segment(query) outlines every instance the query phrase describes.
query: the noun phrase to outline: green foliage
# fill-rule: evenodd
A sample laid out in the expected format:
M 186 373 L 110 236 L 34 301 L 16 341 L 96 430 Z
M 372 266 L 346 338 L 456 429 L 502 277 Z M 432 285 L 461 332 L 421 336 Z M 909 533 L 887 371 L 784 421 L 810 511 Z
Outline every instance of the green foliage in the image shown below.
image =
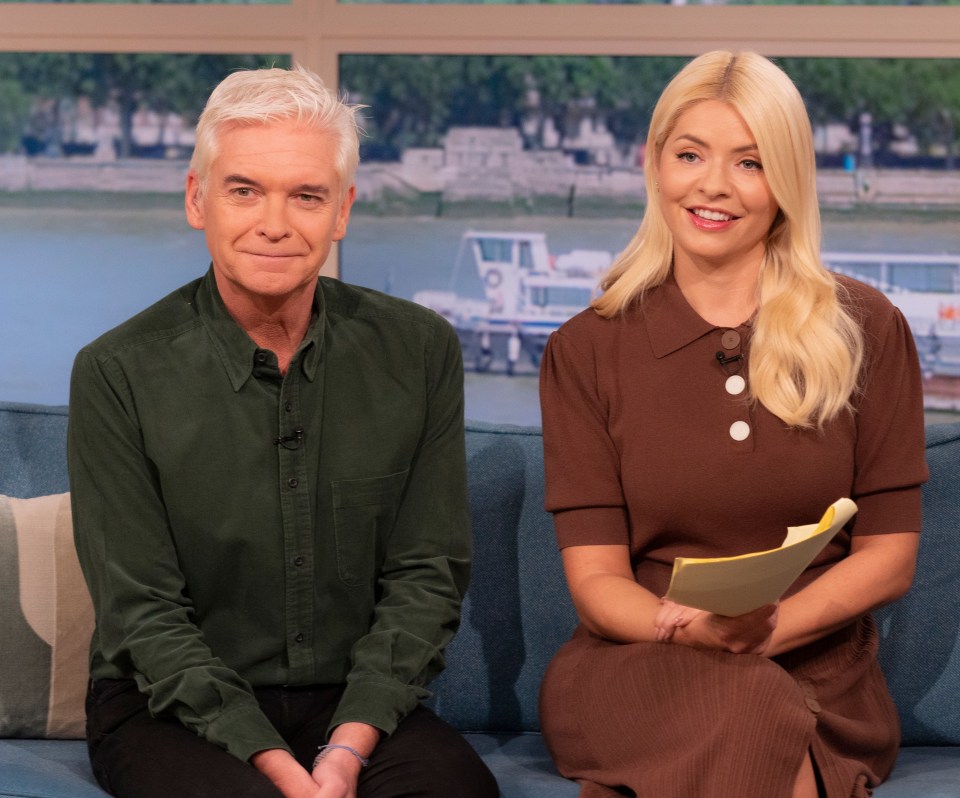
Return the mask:
M 960 127 L 960 60 L 938 59 L 887 59 L 785 58 L 777 61 L 793 79 L 805 99 L 812 120 L 817 123 L 844 121 L 854 130 L 860 113 L 868 112 L 872 118 L 876 135 L 882 145 L 892 138 L 894 126 L 901 125 L 916 135 L 922 148 L 937 142 L 950 147 Z
M 354 100 L 367 104 L 367 133 L 378 148 L 395 153 L 408 146 L 438 146 L 447 128 L 452 125 L 489 126 L 520 126 L 526 114 L 535 109 L 552 119 L 562 133 L 568 116 L 580 109 L 595 110 L 604 116 L 615 137 L 628 143 L 643 135 L 650 110 L 666 81 L 687 59 L 554 56 L 408 56 L 347 55 L 341 58 L 342 82 Z
M 624 146 L 644 140 L 651 110 L 665 83 L 687 61 L 686 57 L 349 55 L 341 57 L 341 78 L 353 101 L 366 104 L 367 146 L 373 157 L 395 157 L 407 146 L 438 146 L 451 125 L 508 126 L 524 129 L 527 146 L 538 146 L 543 123 L 548 117 L 562 134 L 585 113 L 602 118 L 617 141 Z M 0 152 L 15 150 L 30 125 L 46 127 L 46 138 L 57 135 L 60 105 L 85 95 L 97 106 L 112 105 L 121 113 L 121 152 L 130 152 L 133 113 L 142 108 L 180 114 L 193 124 L 210 90 L 232 69 L 290 64 L 286 56 L 168 54 L 0 53 Z M 922 147 L 955 148 L 960 127 L 960 59 L 881 59 L 785 58 L 777 60 L 799 86 L 815 124 L 845 123 L 855 132 L 860 113 L 871 113 L 876 141 L 883 146 L 892 139 L 898 126 L 908 128 Z M 46 101 L 47 115 L 29 114 Z
M 0 152 L 9 152 L 15 150 L 19 147 L 20 136 L 29 113 L 30 100 L 24 93 L 19 83 L 0 76 Z
M 646 57 L 514 56 L 397 56 L 352 55 L 341 57 L 341 78 L 355 100 L 367 104 L 369 144 L 373 156 L 395 156 L 407 146 L 438 146 L 450 125 L 519 126 L 537 115 L 551 119 L 562 134 L 568 121 L 586 113 L 603 118 L 616 140 L 625 146 L 644 139 L 654 103 L 668 80 L 686 62 L 685 58 Z M 960 130 L 960 59 L 880 59 L 786 58 L 777 60 L 799 86 L 814 124 L 845 123 L 855 134 L 861 112 L 871 113 L 875 140 L 881 148 L 890 142 L 898 125 L 909 129 L 923 149 L 934 143 L 950 148 Z M 536 146 L 540 136 L 528 136 L 527 146 Z
M 19 87 L 19 95 L 35 108 L 45 100 L 52 101 L 53 113 L 42 119 L 25 117 L 22 103 L 18 105 L 20 117 L 8 123 L 20 128 L 0 139 L 0 151 L 10 151 L 19 145 L 19 136 L 32 126 L 43 125 L 46 129 L 29 131 L 43 138 L 59 136 L 59 110 L 61 103 L 87 96 L 96 107 L 114 105 L 120 113 L 122 134 L 121 154 L 130 153 L 133 114 L 140 108 L 149 108 L 161 113 L 171 112 L 181 114 L 191 123 L 196 120 L 211 89 L 232 70 L 289 65 L 289 56 L 277 56 L 137 53 L 133 54 L 46 53 L 2 53 L 0 57 L 0 77 Z M 5 119 L 11 114 L 0 111 L 0 116 Z

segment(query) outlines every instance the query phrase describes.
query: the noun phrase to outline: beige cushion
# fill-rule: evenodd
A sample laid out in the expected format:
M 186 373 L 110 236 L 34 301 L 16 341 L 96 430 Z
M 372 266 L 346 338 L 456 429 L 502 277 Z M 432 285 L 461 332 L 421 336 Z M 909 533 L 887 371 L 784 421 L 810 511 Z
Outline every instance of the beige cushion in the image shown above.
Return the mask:
M 82 738 L 84 734 L 84 698 L 88 676 L 88 650 L 93 627 L 93 610 L 74 549 L 69 493 L 19 500 L 0 495 L 0 647 L 0 737 L 25 737 Z

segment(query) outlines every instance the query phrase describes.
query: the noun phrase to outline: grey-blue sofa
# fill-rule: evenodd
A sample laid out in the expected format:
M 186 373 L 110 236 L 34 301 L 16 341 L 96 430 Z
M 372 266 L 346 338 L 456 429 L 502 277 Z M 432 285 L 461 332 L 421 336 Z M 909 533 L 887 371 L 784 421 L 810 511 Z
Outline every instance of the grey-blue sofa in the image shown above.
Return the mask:
M 460 728 L 493 769 L 505 798 L 574 798 L 579 787 L 556 774 L 538 732 L 537 697 L 540 678 L 553 652 L 569 635 L 576 620 L 563 581 L 549 516 L 544 513 L 541 439 L 537 429 L 468 424 L 467 442 L 476 563 L 459 633 L 449 649 L 447 671 L 433 684 L 433 703 L 439 713 Z M 893 777 L 874 794 L 880 798 L 960 798 L 960 535 L 960 428 L 960 424 L 928 427 L 927 453 L 933 477 L 924 490 L 924 525 L 919 567 L 913 589 L 904 599 L 880 613 L 883 666 L 901 715 L 904 745 Z M 26 498 L 67 490 L 64 460 L 66 409 L 0 403 L 0 494 Z M 83 740 L 1 739 L 0 744 L 0 796 L 23 798 L 103 798 L 90 773 Z M 17 657 L 0 638 L 0 649 L 5 659 Z

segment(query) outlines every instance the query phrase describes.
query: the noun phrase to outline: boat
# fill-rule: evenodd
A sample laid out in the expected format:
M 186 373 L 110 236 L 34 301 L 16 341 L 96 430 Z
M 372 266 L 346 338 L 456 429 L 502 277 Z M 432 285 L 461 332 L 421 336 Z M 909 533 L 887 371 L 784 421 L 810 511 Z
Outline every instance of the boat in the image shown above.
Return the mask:
M 463 234 L 448 291 L 418 291 L 412 299 L 444 316 L 458 332 L 464 349 L 465 364 L 483 373 L 503 362 L 508 375 L 520 372 L 525 354 L 531 366 L 538 368 L 548 336 L 569 318 L 586 307 L 599 292 L 599 281 L 614 259 L 610 251 L 577 249 L 555 256 L 549 252 L 545 234 L 533 232 L 486 232 L 469 230 Z M 960 403 L 960 331 L 960 255 L 940 255 L 826 251 L 821 254 L 828 269 L 872 285 L 889 297 L 906 317 L 916 342 L 925 378 L 940 380 L 939 390 L 956 393 Z
M 544 232 L 484 232 L 471 230 L 463 233 L 448 291 L 424 290 L 413 295 L 414 301 L 432 309 L 448 320 L 458 332 L 464 348 L 465 363 L 482 372 L 488 371 L 497 363 L 504 362 L 507 374 L 517 374 L 523 355 L 538 368 L 548 336 L 574 314 L 584 309 L 597 294 L 599 279 L 612 263 L 613 255 L 610 251 L 577 249 L 563 254 L 550 254 Z
M 924 375 L 927 380 L 939 380 L 941 390 L 945 390 L 944 378 L 954 380 L 960 376 L 960 255 L 895 254 L 891 253 L 836 252 L 826 251 L 822 255 L 825 264 L 834 272 L 852 277 L 873 286 L 882 292 L 901 310 L 909 325 L 916 343 Z M 928 398 L 937 391 L 928 386 Z M 950 389 L 951 394 L 960 388 L 959 383 Z

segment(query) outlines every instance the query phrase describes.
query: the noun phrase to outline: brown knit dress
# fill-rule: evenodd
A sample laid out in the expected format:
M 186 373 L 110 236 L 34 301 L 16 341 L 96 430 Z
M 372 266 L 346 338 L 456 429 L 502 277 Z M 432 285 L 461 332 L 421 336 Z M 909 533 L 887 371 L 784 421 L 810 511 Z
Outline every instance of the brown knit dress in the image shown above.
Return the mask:
M 817 522 L 829 503 L 848 495 L 860 510 L 799 579 L 794 591 L 809 583 L 848 553 L 851 535 L 914 531 L 920 528 L 920 485 L 925 479 L 922 391 L 916 351 L 904 318 L 881 294 L 855 281 L 842 280 L 844 298 L 865 329 L 866 363 L 854 413 L 844 413 L 820 431 L 791 429 L 748 397 L 742 360 L 720 364 L 716 354 L 749 356 L 750 325 L 730 330 L 713 327 L 694 312 L 671 279 L 623 317 L 606 320 L 590 309 L 573 318 L 551 337 L 544 357 L 541 379 L 548 510 L 553 511 L 559 545 L 628 544 L 637 581 L 659 596 L 666 592 L 674 556 L 725 556 L 780 546 L 788 526 Z M 618 644 L 579 629 L 552 661 L 541 690 L 541 722 L 546 741 L 561 773 L 582 783 L 581 798 L 629 795 L 652 798 L 788 798 L 805 752 L 810 751 L 829 798 L 864 797 L 891 772 L 900 739 L 897 715 L 876 660 L 878 637 L 872 618 L 865 617 L 830 636 L 776 658 L 705 651 L 659 643 Z

